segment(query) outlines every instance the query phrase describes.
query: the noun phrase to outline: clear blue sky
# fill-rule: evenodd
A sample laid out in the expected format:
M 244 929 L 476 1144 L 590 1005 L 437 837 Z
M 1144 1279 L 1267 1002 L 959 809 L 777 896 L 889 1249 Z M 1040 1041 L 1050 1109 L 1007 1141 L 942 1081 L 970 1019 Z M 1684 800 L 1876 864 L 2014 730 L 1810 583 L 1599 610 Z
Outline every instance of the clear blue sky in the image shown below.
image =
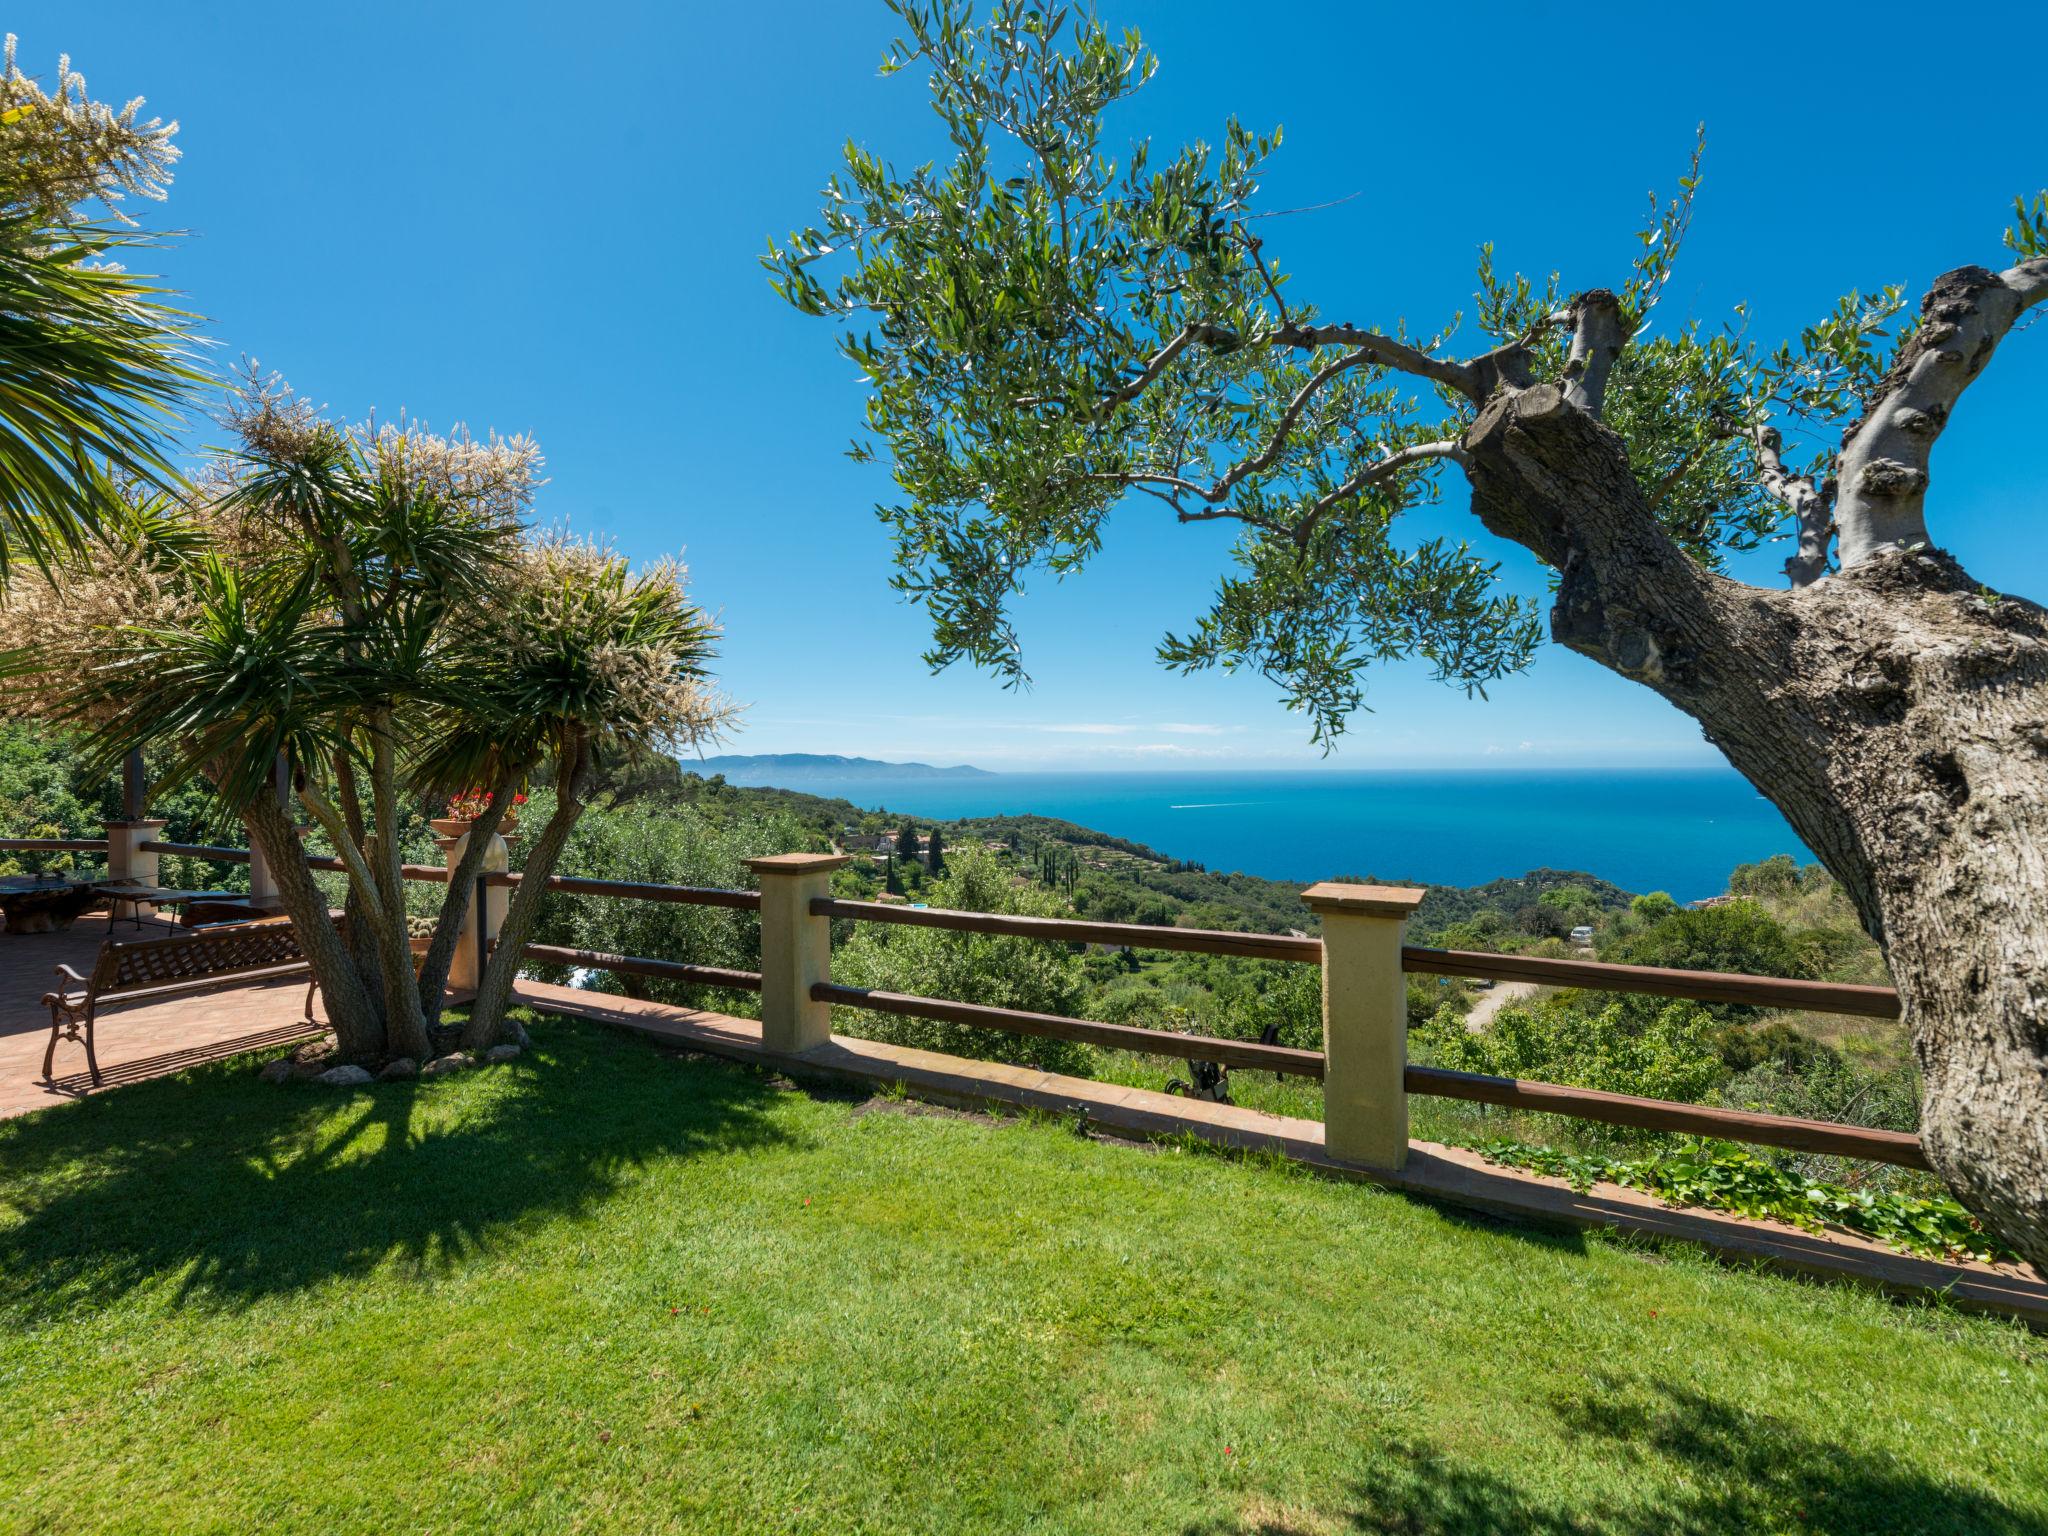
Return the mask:
M 731 750 L 842 752 L 1013 767 L 1317 765 L 1302 728 L 1256 678 L 1171 677 L 1150 660 L 1154 642 L 1201 610 L 1229 539 L 1220 528 L 1176 529 L 1150 504 L 1120 514 L 1106 554 L 1078 581 L 1035 591 L 1021 611 L 1035 691 L 1014 696 L 973 671 L 925 672 L 923 616 L 891 596 L 886 538 L 869 509 L 887 487 L 843 458 L 862 398 L 827 325 L 784 309 L 755 263 L 767 237 L 806 221 L 848 135 L 908 163 L 935 147 L 920 83 L 875 72 L 893 20 L 876 0 L 717 4 L 56 4 L 35 0 L 13 15 L 25 68 L 46 73 L 67 49 L 101 99 L 147 95 L 150 111 L 181 120 L 184 158 L 164 220 L 191 233 L 161 265 L 208 320 L 224 365 L 248 354 L 350 417 L 375 409 L 536 435 L 550 462 L 542 515 L 610 533 L 629 554 L 685 549 L 699 594 L 727 623 L 724 679 L 750 713 Z M 1615 281 L 1650 188 L 1670 189 L 1703 119 L 1710 146 L 1694 234 L 1667 303 L 1719 317 L 1746 298 L 1762 338 L 1795 330 L 1850 286 L 1913 285 L 1962 262 L 1996 263 L 2011 196 L 2048 183 L 2037 52 L 1979 28 L 1943 39 L 1984 52 L 1923 62 L 1928 11 L 1873 5 L 1657 8 L 1101 0 L 1107 20 L 1140 26 L 1164 64 L 1123 122 L 1166 143 L 1218 135 L 1226 112 L 1285 131 L 1270 207 L 1364 195 L 1268 232 L 1303 294 L 1345 319 L 1430 329 L 1470 300 L 1474 248 L 1492 237 L 1504 264 L 1561 272 L 1568 288 Z M 1658 699 L 1551 645 L 1530 672 L 1475 702 L 1402 669 L 1381 672 L 1336 766 L 1712 762 L 1694 727 Z M 2012 338 L 1937 450 L 1930 513 L 1938 538 L 2005 590 L 2048 598 L 2048 477 L 2041 472 L 2048 326 Z M 1513 581 L 1541 588 L 1531 561 L 1505 550 Z M 1742 569 L 1773 582 L 1782 546 Z

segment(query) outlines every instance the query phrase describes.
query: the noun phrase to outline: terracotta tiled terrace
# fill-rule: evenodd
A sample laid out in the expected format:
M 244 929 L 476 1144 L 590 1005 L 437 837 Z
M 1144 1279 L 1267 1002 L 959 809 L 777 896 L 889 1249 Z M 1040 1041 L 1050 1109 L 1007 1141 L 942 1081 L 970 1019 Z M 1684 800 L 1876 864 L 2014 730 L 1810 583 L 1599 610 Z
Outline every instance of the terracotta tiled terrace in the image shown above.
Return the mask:
M 42 1080 L 42 1064 L 49 1037 L 50 1013 L 39 1000 L 59 982 L 54 968 L 62 963 L 87 976 L 110 929 L 106 914 L 83 915 L 66 931 L 41 934 L 0 934 L 0 1119 L 248 1051 L 288 1044 L 318 1035 L 304 1024 L 305 981 L 291 979 L 236 985 L 110 1008 L 96 1028 L 95 1045 L 104 1083 L 93 1089 L 82 1045 L 60 1040 L 49 1081 Z M 125 917 L 112 924 L 112 936 L 121 940 L 167 936 L 179 931 L 168 919 L 144 919 L 141 930 Z

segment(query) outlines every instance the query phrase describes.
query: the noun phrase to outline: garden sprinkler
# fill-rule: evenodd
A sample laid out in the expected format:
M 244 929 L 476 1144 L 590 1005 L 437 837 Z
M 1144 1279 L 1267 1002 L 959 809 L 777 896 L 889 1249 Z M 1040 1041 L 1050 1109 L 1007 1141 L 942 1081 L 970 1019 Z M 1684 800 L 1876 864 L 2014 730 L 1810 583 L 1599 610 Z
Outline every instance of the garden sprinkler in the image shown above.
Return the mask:
M 1177 1077 L 1170 1080 L 1166 1088 L 1166 1092 L 1219 1103 L 1230 1103 L 1228 1068 L 1220 1063 L 1200 1060 L 1191 1060 L 1189 1064 L 1194 1078 L 1194 1083 Z

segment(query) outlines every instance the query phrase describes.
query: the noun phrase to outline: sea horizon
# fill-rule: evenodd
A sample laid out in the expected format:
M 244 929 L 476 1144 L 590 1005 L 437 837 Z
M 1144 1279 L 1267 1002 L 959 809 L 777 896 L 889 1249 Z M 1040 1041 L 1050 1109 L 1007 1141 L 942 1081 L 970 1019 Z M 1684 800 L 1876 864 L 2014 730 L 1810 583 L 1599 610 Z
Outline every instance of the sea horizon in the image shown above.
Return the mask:
M 1344 876 L 1471 887 L 1540 868 L 1586 871 L 1634 893 L 1663 889 L 1683 902 L 1720 894 L 1733 867 L 1784 853 L 1808 863 L 1813 857 L 1773 805 L 1729 767 L 1585 768 L 1480 765 L 1466 768 L 1009 770 L 975 777 L 797 776 L 780 787 L 928 821 L 1038 814 L 1146 845 L 1165 857 L 1198 862 L 1212 871 L 1308 882 Z

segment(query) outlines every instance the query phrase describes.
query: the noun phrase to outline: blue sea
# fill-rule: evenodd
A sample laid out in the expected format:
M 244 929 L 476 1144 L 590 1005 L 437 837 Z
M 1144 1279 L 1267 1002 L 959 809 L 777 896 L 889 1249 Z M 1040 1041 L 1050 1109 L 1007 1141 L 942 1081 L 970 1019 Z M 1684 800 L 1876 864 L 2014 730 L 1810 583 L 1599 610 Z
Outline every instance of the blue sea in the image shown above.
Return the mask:
M 1777 811 L 1732 770 L 1500 771 L 1411 770 L 1128 773 L 1008 773 L 976 778 L 806 778 L 791 788 L 930 819 L 1025 813 L 1057 818 L 1148 845 L 1166 856 L 1200 862 L 1210 870 L 1305 882 L 1342 875 L 1469 886 L 1541 867 L 1589 871 L 1635 893 L 1662 889 L 1684 902 L 1723 892 L 1733 866 L 1787 852 L 1804 862 L 1813 858 Z

